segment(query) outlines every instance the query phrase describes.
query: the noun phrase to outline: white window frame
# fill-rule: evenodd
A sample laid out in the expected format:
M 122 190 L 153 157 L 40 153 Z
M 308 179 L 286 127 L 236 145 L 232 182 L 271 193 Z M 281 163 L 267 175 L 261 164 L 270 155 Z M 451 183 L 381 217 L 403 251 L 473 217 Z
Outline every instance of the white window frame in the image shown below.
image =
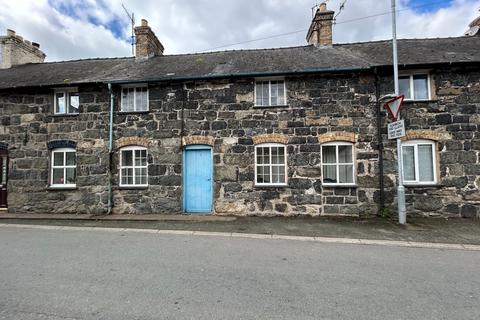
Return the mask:
M 70 93 L 74 93 L 78 94 L 78 88 L 74 87 L 70 87 L 68 88 L 56 88 L 55 87 L 53 96 L 54 104 L 54 114 L 57 115 L 77 115 L 80 113 L 78 112 L 71 113 L 67 110 L 69 109 L 70 101 Z M 57 99 L 56 97 L 58 93 L 63 93 L 65 98 L 65 112 L 57 112 Z M 79 100 L 79 107 L 80 105 L 80 98 Z
M 121 108 L 120 112 L 132 113 L 139 112 L 148 112 L 149 110 L 149 89 L 147 84 L 138 84 L 134 85 L 125 85 L 121 87 L 121 93 L 120 91 L 121 97 Z M 136 101 L 137 89 L 139 88 L 146 88 L 147 90 L 147 102 L 146 109 L 144 110 L 138 110 L 137 107 Z M 134 94 L 133 99 L 133 111 L 125 110 L 123 95 L 124 88 L 125 89 L 131 89 L 133 88 L 134 89 L 133 94 Z
M 398 76 L 400 77 L 409 77 L 409 79 L 410 97 L 405 96 L 405 100 L 408 101 L 427 101 L 431 100 L 432 95 L 431 92 L 431 78 L 429 73 L 425 71 L 417 71 L 419 72 L 406 73 L 402 73 Z M 415 97 L 414 86 L 414 82 L 413 77 L 417 75 L 422 75 L 427 77 L 427 98 L 425 99 L 416 99 Z
M 285 144 L 275 143 L 264 143 L 255 145 L 254 154 L 255 160 L 255 164 L 254 171 L 255 169 L 254 180 L 255 178 L 254 185 L 257 186 L 288 186 L 288 181 L 287 152 L 287 147 Z M 257 182 L 257 170 L 258 166 L 270 167 L 270 181 L 273 181 L 272 176 L 273 173 L 272 166 L 278 166 L 279 164 L 272 165 L 272 155 L 271 148 L 274 147 L 284 147 L 284 164 L 285 172 L 284 171 L 285 178 L 285 182 L 281 183 L 275 183 L 271 182 L 267 183 L 261 183 Z M 263 164 L 257 164 L 257 148 L 262 148 L 269 147 L 269 165 Z
M 120 153 L 119 172 L 119 187 L 148 187 L 149 176 L 148 175 L 148 149 L 144 147 L 138 146 L 129 146 L 121 148 L 119 151 Z M 146 166 L 139 166 L 135 165 L 135 150 L 146 150 Z M 136 176 L 135 169 L 138 168 L 146 168 L 146 184 L 136 184 Z M 122 184 L 122 169 L 128 169 L 131 168 L 132 170 L 133 184 Z M 130 166 L 123 165 L 123 151 L 132 151 L 132 165 Z
M 355 147 L 354 143 L 343 141 L 333 141 L 321 144 L 320 154 L 321 156 L 321 177 L 322 185 L 327 186 L 356 186 L 357 173 L 356 170 L 356 154 Z M 337 179 L 335 180 L 339 181 L 339 165 L 352 165 L 352 183 L 335 182 L 337 183 L 325 183 L 324 180 L 324 168 L 323 170 L 324 165 L 332 166 L 336 166 L 336 171 Z M 352 146 L 352 163 L 342 163 L 338 162 L 339 158 L 339 154 L 338 149 L 339 146 Z M 336 158 L 336 163 L 331 163 L 323 164 L 323 146 L 335 146 Z
M 404 167 L 402 171 L 403 175 L 403 181 L 404 185 L 413 185 L 411 186 L 420 185 L 435 185 L 438 183 L 437 172 L 437 161 L 436 142 L 431 140 L 419 139 L 413 140 L 403 141 L 401 145 L 402 149 L 402 166 L 403 164 L 403 147 L 408 146 L 414 146 L 414 158 L 415 180 L 406 180 Z M 431 145 L 432 151 L 433 181 L 419 181 L 419 168 L 418 149 L 418 145 Z
M 256 79 L 254 85 L 254 101 L 255 107 L 270 107 L 287 106 L 288 104 L 287 99 L 286 80 L 283 78 L 270 78 L 268 79 Z M 283 81 L 284 103 L 285 104 L 273 104 L 272 106 L 271 85 L 272 81 Z M 262 105 L 257 104 L 257 83 L 261 83 L 259 82 L 268 82 L 269 90 L 269 104 L 267 105 Z
M 76 183 L 72 184 L 63 183 L 59 184 L 54 184 L 53 181 L 53 177 L 54 179 L 53 173 L 54 169 L 63 169 L 63 176 L 65 181 L 66 175 L 66 169 L 69 168 L 75 168 L 75 180 L 76 182 L 77 174 L 77 156 L 76 149 L 72 148 L 57 148 L 51 150 L 51 154 L 50 177 L 50 187 L 53 188 L 74 188 L 76 187 Z M 74 152 L 75 154 L 75 165 L 66 165 L 66 153 L 68 152 Z M 64 165 L 60 166 L 56 166 L 54 163 L 54 158 L 55 160 L 54 154 L 56 153 L 63 153 L 63 161 Z

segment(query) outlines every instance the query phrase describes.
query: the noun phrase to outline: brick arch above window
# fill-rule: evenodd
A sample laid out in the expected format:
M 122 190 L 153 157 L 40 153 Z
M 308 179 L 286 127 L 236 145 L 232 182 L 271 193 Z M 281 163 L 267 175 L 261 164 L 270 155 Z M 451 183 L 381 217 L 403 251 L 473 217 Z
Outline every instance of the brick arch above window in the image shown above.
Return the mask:
M 192 145 L 208 145 L 213 146 L 215 141 L 214 137 L 206 136 L 186 136 L 182 138 L 182 144 L 183 146 Z
M 143 147 L 148 148 L 151 143 L 148 139 L 140 137 L 121 137 L 123 138 L 119 138 L 116 142 L 115 141 L 117 149 L 119 149 L 128 146 L 139 146 Z
M 77 146 L 77 142 L 70 140 L 53 140 L 48 142 L 47 141 L 47 146 L 48 150 L 56 149 L 61 148 L 67 148 L 76 149 Z
M 400 138 L 402 141 L 415 140 L 427 140 L 438 141 L 450 139 L 450 135 L 449 134 L 445 132 L 441 132 L 430 130 L 408 130 L 406 133 L 405 137 Z
M 323 144 L 324 143 L 326 143 L 336 141 L 341 141 L 355 143 L 356 141 L 356 137 L 355 133 L 351 132 L 342 132 L 338 131 L 340 132 L 330 132 L 323 134 L 319 135 L 319 142 Z
M 0 151 L 4 151 L 8 150 L 8 144 L 3 142 L 0 142 Z
M 277 143 L 285 145 L 289 144 L 288 143 L 288 136 L 286 135 L 272 133 L 274 134 L 263 134 L 252 137 L 253 142 L 255 145 L 259 144 L 268 143 Z

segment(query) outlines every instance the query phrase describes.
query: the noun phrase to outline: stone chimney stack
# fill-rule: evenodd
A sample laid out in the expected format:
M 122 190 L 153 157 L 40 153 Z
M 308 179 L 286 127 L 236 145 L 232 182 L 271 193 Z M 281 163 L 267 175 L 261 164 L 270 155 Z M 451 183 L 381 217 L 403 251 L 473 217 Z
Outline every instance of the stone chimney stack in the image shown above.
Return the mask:
M 326 3 L 321 3 L 314 16 L 312 22 L 306 37 L 308 44 L 312 44 L 316 46 L 332 46 L 332 29 L 333 23 L 334 11 L 328 11 Z
M 164 47 L 158 39 L 155 34 L 152 30 L 148 25 L 148 21 L 144 19 L 141 20 L 141 25 L 134 28 L 135 35 L 136 39 L 135 52 L 135 57 L 141 59 L 147 59 L 154 56 L 159 56 L 163 55 Z
M 468 29 L 465 33 L 465 36 L 480 36 L 480 16 L 475 19 L 469 24 L 469 31 Z
M 10 68 L 15 65 L 30 63 L 42 63 L 46 56 L 40 49 L 40 45 L 37 43 L 33 43 L 27 40 L 24 40 L 21 36 L 17 35 L 14 30 L 7 29 L 7 33 L 6 36 L 0 36 L 0 69 Z

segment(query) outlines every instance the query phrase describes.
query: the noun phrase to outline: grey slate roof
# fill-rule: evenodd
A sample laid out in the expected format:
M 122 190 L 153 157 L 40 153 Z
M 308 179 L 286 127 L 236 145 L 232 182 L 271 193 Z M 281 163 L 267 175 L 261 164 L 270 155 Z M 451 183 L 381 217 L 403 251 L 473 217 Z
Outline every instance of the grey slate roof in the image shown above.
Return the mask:
M 270 49 L 226 51 L 196 54 L 167 55 L 140 61 L 130 57 L 126 58 L 92 59 L 21 65 L 6 69 L 0 70 L 0 89 L 17 87 L 52 86 L 100 82 L 126 82 L 197 78 L 241 76 L 249 75 L 305 73 L 316 72 L 334 72 L 352 70 L 359 70 L 391 65 L 391 41 L 377 41 L 372 42 L 345 44 L 336 44 L 331 47 L 320 48 L 312 46 Z M 410 66 L 449 63 L 480 63 L 480 37 L 467 37 L 424 39 L 405 39 L 398 42 L 399 65 Z

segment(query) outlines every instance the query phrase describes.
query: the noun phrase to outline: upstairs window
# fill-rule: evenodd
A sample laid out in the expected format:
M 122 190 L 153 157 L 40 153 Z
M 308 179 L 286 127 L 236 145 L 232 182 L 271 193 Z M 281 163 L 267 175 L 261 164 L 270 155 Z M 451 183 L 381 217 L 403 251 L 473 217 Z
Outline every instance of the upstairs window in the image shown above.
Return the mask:
M 419 184 L 417 185 L 426 184 L 436 184 L 436 164 L 435 144 L 433 141 L 425 140 L 411 140 L 402 143 L 403 176 L 404 182 L 406 184 Z
M 322 165 L 322 179 L 324 185 L 354 185 L 354 161 L 353 144 L 346 142 L 330 142 L 322 145 L 321 151 Z
M 121 149 L 120 154 L 120 186 L 125 186 L 144 187 L 148 186 L 148 174 L 147 153 L 147 149 L 142 147 L 133 146 L 131 147 L 126 147 Z
M 269 80 L 267 81 L 256 81 L 255 86 L 255 106 L 281 106 L 286 105 L 286 97 L 285 80 Z
M 54 93 L 54 114 L 59 115 L 65 115 L 72 114 L 74 115 L 79 113 L 79 96 L 78 92 L 76 88 L 66 88 L 62 89 L 56 89 Z
M 142 86 L 132 86 L 122 87 L 121 106 L 121 112 L 141 112 L 148 111 L 148 87 L 144 85 Z
M 260 144 L 255 147 L 255 157 L 256 161 L 255 166 L 255 184 L 258 186 L 281 186 L 286 185 L 287 168 L 286 151 L 285 145 L 279 144 Z
M 59 148 L 57 149 L 53 149 L 51 155 L 51 181 L 50 186 L 60 188 L 71 188 L 76 187 L 76 153 L 75 149 L 67 148 Z
M 412 74 L 410 75 L 405 75 L 399 76 L 399 91 L 401 95 L 404 95 L 406 100 L 431 100 L 430 85 L 430 80 L 428 74 Z

